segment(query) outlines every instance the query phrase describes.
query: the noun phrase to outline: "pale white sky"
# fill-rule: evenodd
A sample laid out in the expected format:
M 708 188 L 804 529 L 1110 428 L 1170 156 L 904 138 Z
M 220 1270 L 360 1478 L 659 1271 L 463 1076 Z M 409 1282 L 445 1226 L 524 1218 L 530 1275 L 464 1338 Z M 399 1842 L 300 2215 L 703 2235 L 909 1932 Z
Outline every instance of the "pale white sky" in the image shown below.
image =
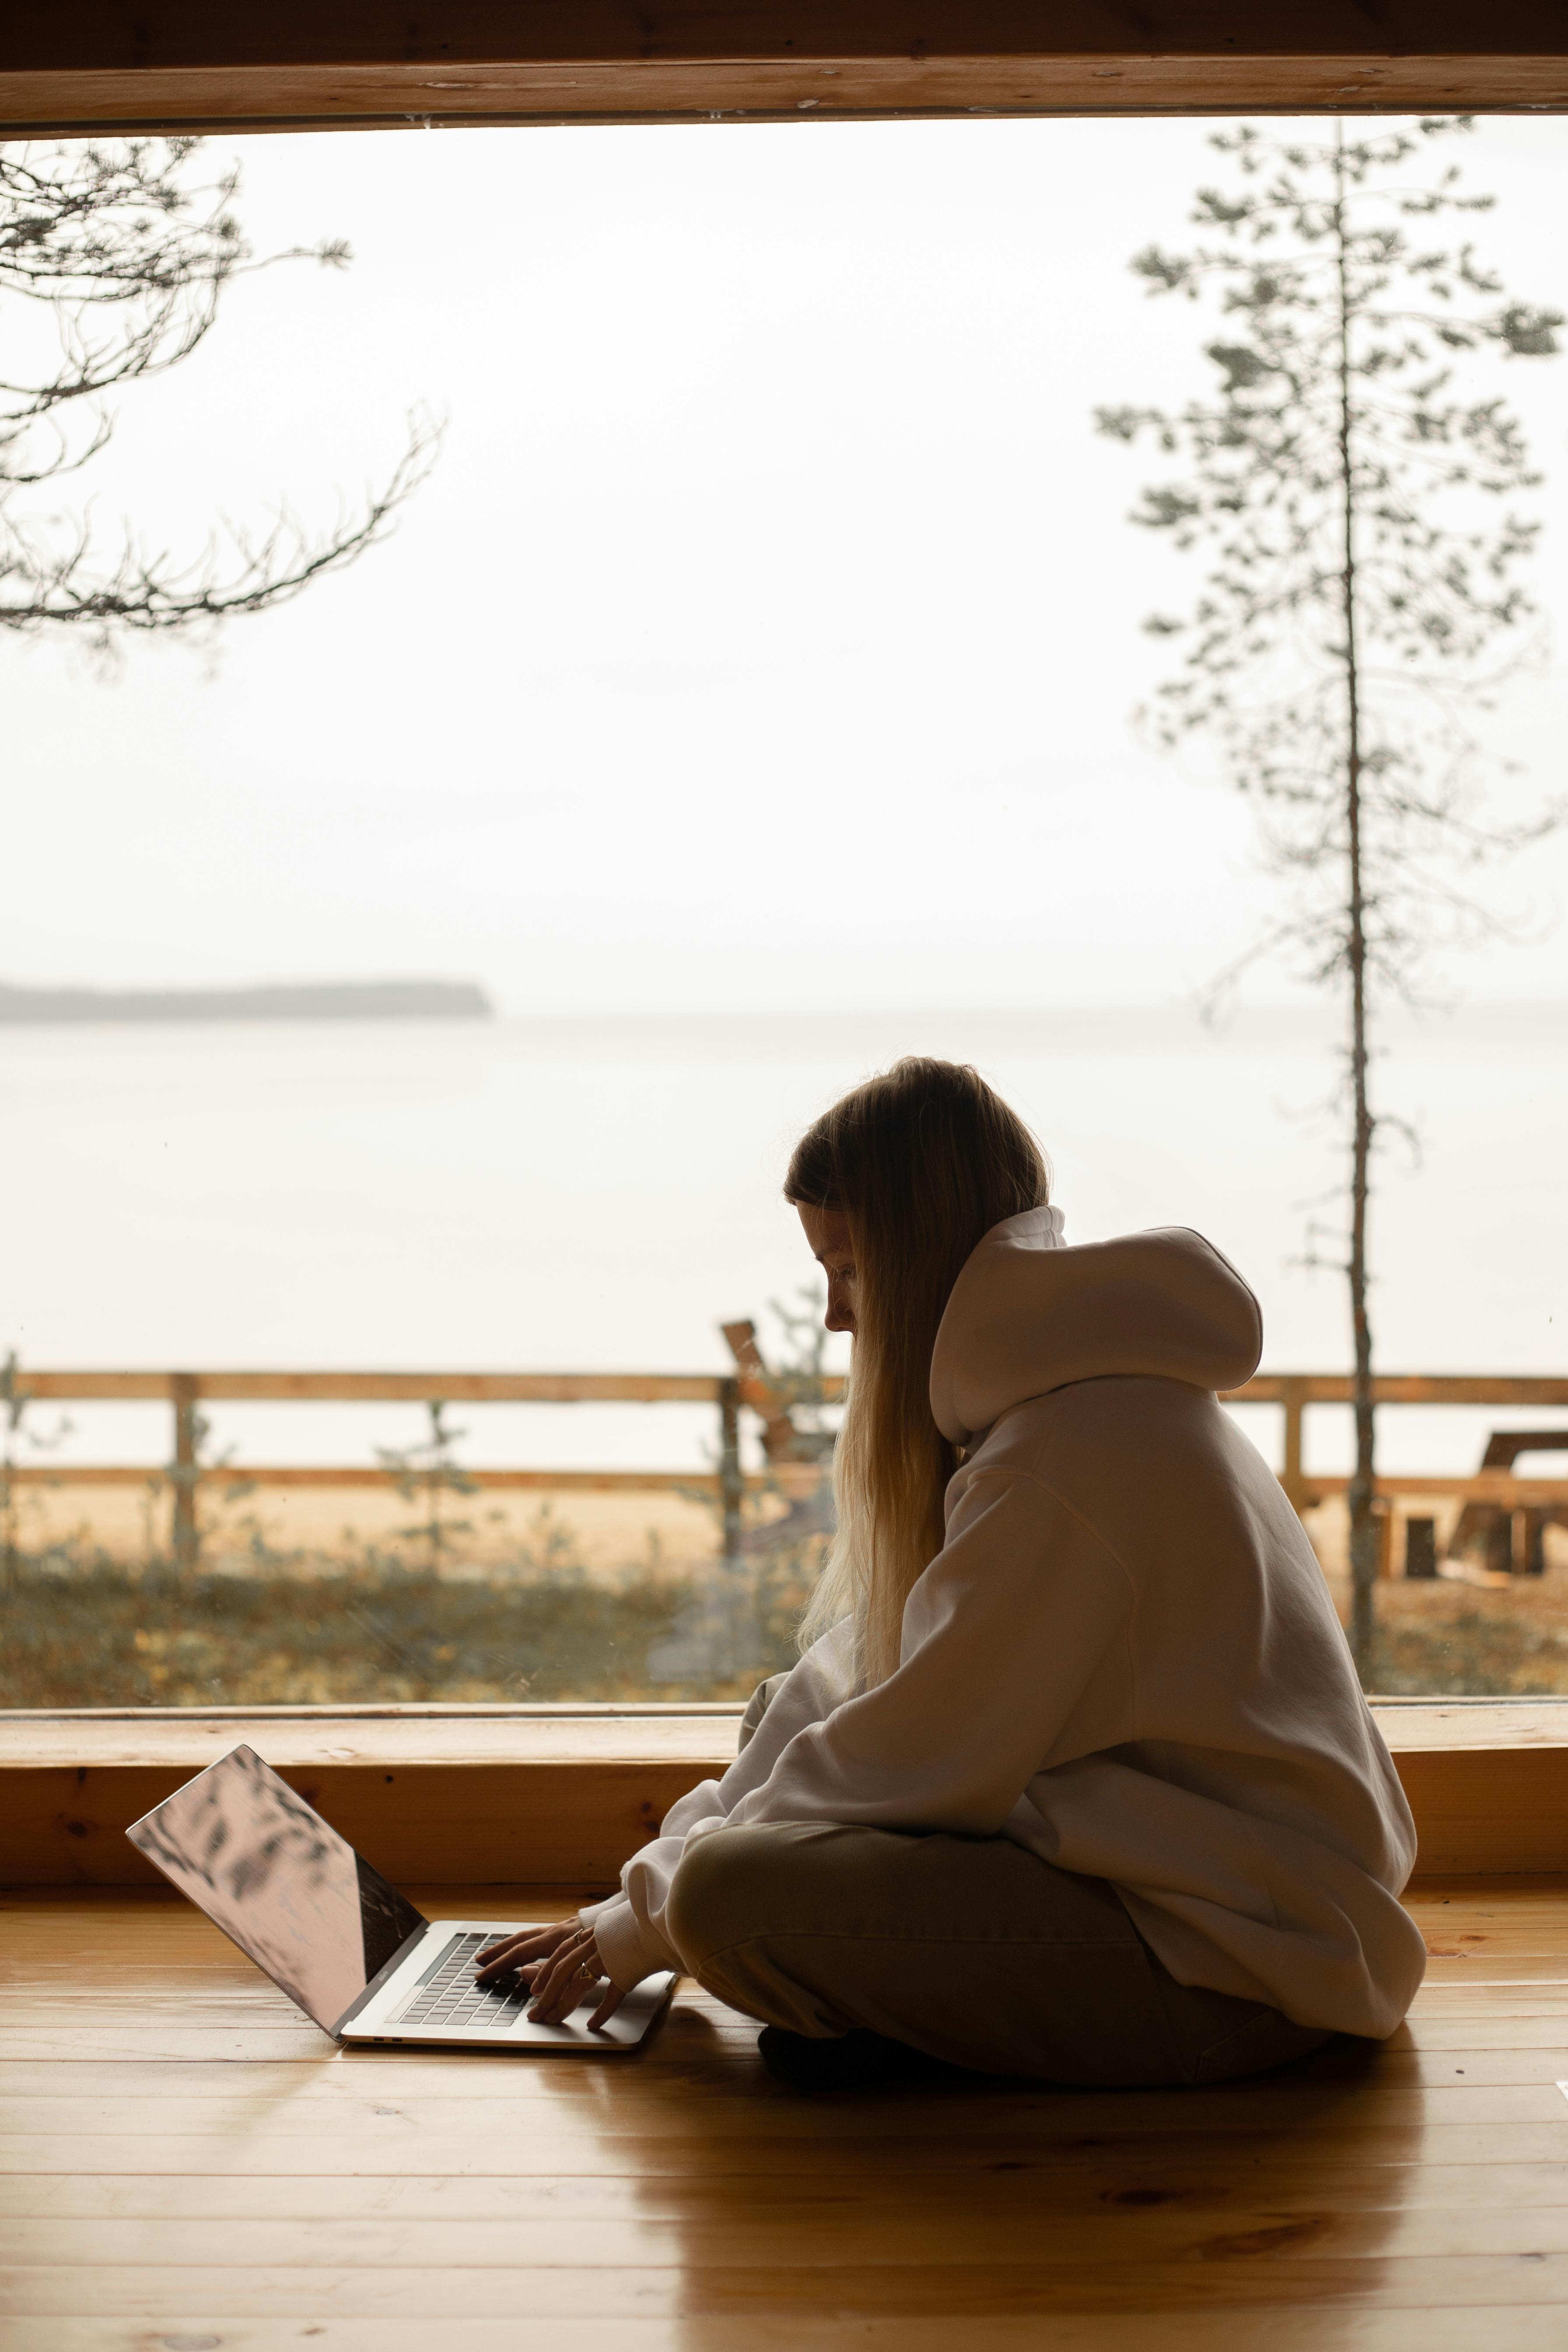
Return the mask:
M 1095 402 L 1172 398 L 1207 375 L 1193 312 L 1144 299 L 1125 262 L 1147 240 L 1179 241 L 1192 185 L 1213 171 L 1205 123 L 1138 121 L 721 127 L 375 134 L 244 140 L 242 216 L 259 247 L 343 235 L 356 254 L 346 277 L 299 267 L 237 286 L 214 339 L 186 367 L 132 396 L 96 493 L 100 519 L 130 510 L 161 543 L 196 542 L 214 510 L 253 519 L 283 489 L 307 518 L 388 469 L 416 401 L 448 414 L 446 455 L 392 543 L 284 613 L 234 626 L 215 665 L 174 646 L 138 646 L 112 680 L 58 646 L 2 644 L 5 979 L 123 984 L 427 972 L 479 977 L 509 1011 L 1171 1003 L 1200 987 L 1274 903 L 1238 803 L 1133 739 L 1129 713 L 1163 661 L 1136 625 L 1198 578 L 1123 520 L 1151 462 L 1093 438 Z M 1553 667 L 1511 689 L 1501 725 L 1531 791 L 1561 788 L 1568 705 L 1568 361 L 1506 370 L 1547 474 L 1548 540 L 1537 583 L 1559 621 Z M 1561 229 L 1568 122 L 1495 121 L 1462 149 L 1472 179 L 1506 198 L 1484 236 L 1520 293 L 1568 307 Z M 1533 940 L 1457 969 L 1470 995 L 1563 997 L 1568 847 L 1554 844 L 1513 876 L 1503 898 L 1531 912 Z

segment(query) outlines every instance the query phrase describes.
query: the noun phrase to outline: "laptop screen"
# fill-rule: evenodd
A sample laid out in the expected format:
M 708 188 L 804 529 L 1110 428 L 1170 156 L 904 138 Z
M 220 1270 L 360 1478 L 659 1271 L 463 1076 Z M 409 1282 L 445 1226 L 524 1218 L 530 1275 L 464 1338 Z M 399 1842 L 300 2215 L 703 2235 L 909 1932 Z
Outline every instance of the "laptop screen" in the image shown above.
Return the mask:
M 241 1745 L 174 1793 L 126 1832 L 131 1841 L 324 2031 L 332 2032 L 369 1982 L 424 1921 L 423 1915 L 393 1888 L 248 1747 Z

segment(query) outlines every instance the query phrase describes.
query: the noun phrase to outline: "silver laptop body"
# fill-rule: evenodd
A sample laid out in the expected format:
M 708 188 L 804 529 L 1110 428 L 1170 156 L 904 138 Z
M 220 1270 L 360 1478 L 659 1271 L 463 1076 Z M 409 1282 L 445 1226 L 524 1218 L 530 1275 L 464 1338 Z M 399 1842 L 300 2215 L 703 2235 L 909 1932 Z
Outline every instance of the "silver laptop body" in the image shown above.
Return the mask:
M 644 1979 L 599 2032 L 586 2030 L 599 1994 L 591 1992 L 561 2026 L 532 2024 L 527 2018 L 530 1990 L 516 1978 L 481 1990 L 472 1980 L 477 1951 L 528 1924 L 490 1916 L 431 1921 L 385 1881 L 247 1746 L 242 1745 L 192 1780 L 126 1831 L 130 1841 L 329 2035 L 353 2044 L 477 2047 L 516 2053 L 616 2054 L 636 2048 L 665 2005 L 676 1979 L 668 1972 Z

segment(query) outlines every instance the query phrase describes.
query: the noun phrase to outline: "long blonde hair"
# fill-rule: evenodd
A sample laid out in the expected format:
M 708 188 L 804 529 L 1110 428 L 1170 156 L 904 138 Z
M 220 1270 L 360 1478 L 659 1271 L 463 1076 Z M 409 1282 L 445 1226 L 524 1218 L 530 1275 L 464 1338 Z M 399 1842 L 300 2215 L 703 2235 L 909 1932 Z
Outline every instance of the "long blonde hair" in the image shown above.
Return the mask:
M 843 1097 L 807 1130 L 792 1155 L 784 1190 L 793 1204 L 841 1213 L 847 1220 L 858 1274 L 857 1326 L 847 1402 L 832 1469 L 837 1528 L 800 1633 L 803 1647 L 847 1615 L 854 1620 L 857 1688 L 874 1687 L 898 1667 L 903 1609 L 912 1586 L 943 1543 L 943 1495 L 958 1459 L 931 1416 L 929 1395 L 931 1354 L 947 1299 L 969 1255 L 993 1225 L 1048 1201 L 1049 1167 L 1033 1134 L 971 1066 L 910 1056 Z

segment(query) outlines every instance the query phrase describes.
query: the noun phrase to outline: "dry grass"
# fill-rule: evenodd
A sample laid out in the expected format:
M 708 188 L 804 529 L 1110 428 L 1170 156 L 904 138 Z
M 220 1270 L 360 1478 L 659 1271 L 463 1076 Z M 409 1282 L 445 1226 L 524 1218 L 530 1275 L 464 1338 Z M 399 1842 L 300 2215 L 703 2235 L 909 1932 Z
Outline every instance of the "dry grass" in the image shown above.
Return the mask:
M 527 1542 L 506 1562 L 452 1559 L 437 1571 L 421 1554 L 368 1546 L 347 1557 L 256 1548 L 249 1558 L 225 1557 L 223 1569 L 178 1577 L 163 1553 L 130 1562 L 81 1542 L 19 1554 L 0 1600 L 0 1707 L 738 1698 L 795 1656 L 793 1635 L 816 1561 L 805 1547 L 749 1552 L 744 1584 L 654 1556 L 615 1571 L 586 1565 L 572 1528 L 547 1510 L 537 1513 Z M 1379 1641 L 1370 1687 L 1395 1696 L 1546 1696 L 1568 1694 L 1568 1543 L 1554 1539 L 1546 1573 L 1484 1591 L 1460 1582 L 1390 1580 L 1378 1587 Z M 1349 1591 L 1331 1571 L 1330 1585 L 1343 1613 Z
M 1484 1588 L 1459 1582 L 1389 1580 L 1377 1588 L 1379 1639 L 1372 1686 L 1391 1696 L 1552 1696 L 1568 1694 L 1568 1567 L 1559 1556 L 1543 1575 L 1511 1579 L 1507 1585 Z
M 676 1579 L 644 1569 L 606 1580 L 561 1566 L 502 1580 L 372 1562 L 327 1573 L 175 1574 L 163 1559 L 135 1567 L 103 1559 L 21 1559 L 0 1601 L 0 1706 L 14 1707 L 720 1698 L 747 1696 L 760 1677 L 793 1662 L 793 1627 L 807 1589 L 795 1561 L 764 1559 L 750 1589 L 738 1597 L 717 1577 Z

